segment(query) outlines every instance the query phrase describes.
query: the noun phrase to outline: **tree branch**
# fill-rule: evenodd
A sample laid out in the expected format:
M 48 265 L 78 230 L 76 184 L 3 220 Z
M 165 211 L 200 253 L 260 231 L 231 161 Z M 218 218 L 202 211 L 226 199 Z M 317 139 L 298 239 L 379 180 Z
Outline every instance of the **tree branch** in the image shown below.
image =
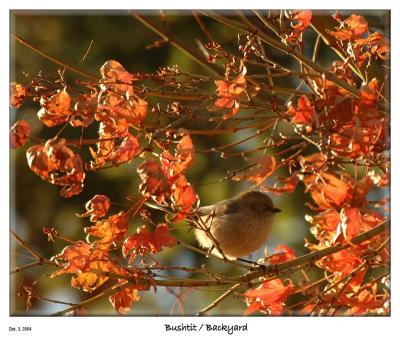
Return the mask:
M 66 63 L 55 58 L 50 56 L 44 52 L 37 48 L 32 45 L 14 33 L 11 32 L 10 35 L 16 40 L 23 45 L 27 47 L 40 55 L 53 62 L 75 73 L 91 79 L 97 81 L 100 79 L 96 76 L 84 71 L 78 69 Z
M 10 232 L 15 239 L 19 242 L 22 247 L 23 247 L 35 257 L 40 264 L 49 264 L 55 266 L 59 266 L 54 262 L 45 258 L 41 255 L 35 250 L 34 250 L 30 244 L 21 238 L 18 234 L 11 230 L 10 231 Z
M 209 311 L 214 308 L 224 300 L 232 294 L 242 286 L 241 284 L 236 284 L 231 287 L 225 292 L 220 296 L 212 302 L 212 303 L 205 307 L 197 313 L 197 316 L 202 316 L 206 314 Z
M 333 74 L 326 70 L 322 67 L 308 59 L 302 54 L 291 47 L 286 45 L 279 41 L 262 32 L 255 26 L 250 27 L 242 23 L 217 14 L 213 14 L 213 12 L 201 12 L 205 15 L 229 26 L 246 32 L 250 32 L 258 36 L 261 40 L 284 53 L 292 56 L 296 59 L 309 67 L 319 74 L 325 74 L 326 79 L 333 82 L 339 87 L 343 89 L 358 99 L 360 96 L 359 90 L 350 85 L 337 77 Z
M 361 243 L 378 235 L 386 230 L 389 220 L 388 220 L 368 231 L 363 233 L 352 239 L 352 242 L 344 245 L 334 246 L 310 253 L 289 261 L 284 262 L 280 264 L 268 266 L 262 266 L 254 271 L 242 276 L 227 278 L 203 279 L 172 279 L 152 280 L 152 286 L 173 287 L 203 287 L 212 286 L 233 285 L 230 289 L 234 290 L 241 285 L 252 286 L 252 281 L 261 277 L 271 276 L 279 276 L 286 273 L 294 268 L 298 268 L 322 258 Z M 128 276 L 107 272 L 102 272 L 106 275 L 118 279 L 129 280 L 116 288 L 112 287 L 104 291 L 100 294 L 62 311 L 58 312 L 52 315 L 61 315 L 78 307 L 86 306 L 88 304 L 101 298 L 109 296 L 120 291 L 124 288 L 144 284 L 148 284 L 148 279 L 139 279 L 135 278 L 130 281 Z M 205 312 L 210 309 L 215 306 L 226 297 L 234 291 L 226 295 L 222 295 L 211 304 L 200 312 Z
M 220 75 L 224 72 L 217 66 L 208 62 L 204 57 L 190 46 L 169 32 L 164 31 L 147 17 L 134 13 L 132 13 L 133 17 L 134 17 L 147 27 L 155 33 L 161 37 L 167 40 L 175 47 L 188 56 L 196 62 L 205 68 L 214 75 Z
M 332 246 L 321 250 L 312 252 L 302 256 L 289 261 L 284 262 L 280 264 L 272 265 L 265 267 L 265 266 L 255 271 L 243 276 L 242 277 L 241 281 L 247 282 L 260 277 L 265 276 L 272 274 L 276 274 L 278 272 L 282 272 L 295 267 L 300 267 L 330 255 L 346 249 L 351 246 L 359 244 L 376 236 L 384 232 L 387 228 L 389 220 L 386 221 L 377 226 L 372 229 L 357 236 L 352 239 L 351 243 L 343 245 Z

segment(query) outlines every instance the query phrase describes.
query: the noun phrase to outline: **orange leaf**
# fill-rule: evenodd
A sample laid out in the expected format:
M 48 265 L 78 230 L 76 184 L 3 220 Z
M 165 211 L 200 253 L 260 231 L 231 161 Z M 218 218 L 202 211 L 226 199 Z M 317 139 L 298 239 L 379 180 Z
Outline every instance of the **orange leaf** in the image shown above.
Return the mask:
M 132 161 L 136 156 L 140 154 L 140 146 L 138 140 L 126 130 L 122 135 L 118 132 L 108 127 L 103 123 L 100 123 L 98 132 L 100 141 L 95 144 L 97 149 L 95 152 L 91 147 L 89 149 L 94 160 L 90 164 L 90 168 L 94 170 L 103 167 L 108 161 L 115 165 L 118 165 L 123 163 Z M 124 137 L 119 145 L 117 145 L 117 141 L 121 141 L 121 137 Z
M 304 95 L 300 97 L 299 96 L 297 104 L 297 108 L 295 108 L 291 102 L 289 104 L 287 113 L 293 117 L 292 121 L 296 124 L 308 124 L 312 123 L 316 114 L 313 106 L 307 96 Z
M 341 220 L 340 224 L 342 231 L 342 232 L 346 240 L 351 241 L 352 238 L 360 233 L 361 227 L 361 214 L 359 209 L 357 208 L 351 208 L 347 209 L 343 209 L 340 214 Z
M 70 122 L 71 126 L 76 127 L 87 127 L 94 121 L 94 117 L 97 110 L 97 95 L 81 94 L 77 99 L 74 108 L 74 112 L 71 118 Z
M 138 170 L 137 170 L 142 181 L 139 187 L 140 191 L 144 196 L 151 197 L 159 203 L 163 202 L 170 194 L 170 189 L 167 178 L 164 173 L 159 164 L 155 158 L 150 158 L 139 166 Z
M 72 100 L 69 94 L 67 92 L 65 87 L 64 89 L 60 90 L 55 94 L 50 97 L 46 97 L 42 96 L 40 100 L 40 104 L 42 108 L 38 111 L 37 115 L 39 120 L 44 123 L 48 127 L 52 127 L 57 125 L 63 123 L 67 122 L 70 118 L 72 114 L 71 106 Z
M 125 69 L 120 63 L 114 60 L 109 60 L 104 63 L 100 69 L 101 74 L 103 79 L 101 87 L 103 90 L 110 89 L 118 94 L 130 96 L 134 94 L 133 87 L 133 76 L 128 72 Z
M 294 20 L 298 22 L 295 24 L 292 23 L 293 33 L 292 31 L 289 37 L 288 36 L 289 41 L 293 40 L 298 38 L 300 34 L 306 30 L 309 26 L 311 22 L 312 16 L 312 11 L 310 10 L 302 10 L 298 12 L 293 16 L 292 20 Z
M 382 146 L 386 148 L 387 142 L 385 139 L 387 135 L 386 128 L 387 130 L 387 122 L 384 117 L 381 119 L 370 119 L 368 123 L 364 124 L 361 129 L 355 122 L 347 125 L 340 128 L 339 133 L 332 133 L 330 137 L 330 146 L 338 155 L 351 158 L 356 159 L 374 152 L 381 152 Z
M 160 156 L 160 161 L 162 165 L 162 169 L 171 187 L 173 183 L 192 163 L 195 155 L 195 151 L 193 143 L 189 134 L 184 130 L 180 129 L 179 133 L 183 134 L 183 136 L 177 145 L 174 157 L 169 150 L 164 150 Z
M 290 293 L 293 289 L 293 284 L 291 283 L 285 286 L 281 279 L 277 278 L 279 279 L 274 279 L 266 282 L 261 285 L 255 289 L 250 289 L 246 291 L 243 295 L 248 298 L 255 298 L 261 301 L 266 305 L 271 304 L 285 300 Z
M 131 95 L 128 100 L 126 97 L 117 94 L 113 92 L 109 92 L 100 96 L 99 101 L 98 109 L 96 113 L 96 119 L 104 123 L 109 128 L 121 134 L 125 133 L 129 127 L 136 127 L 146 118 L 148 109 L 148 103 L 144 100 L 134 94 Z
M 238 181 L 243 180 L 247 180 L 254 183 L 258 185 L 262 183 L 269 177 L 273 174 L 276 169 L 276 162 L 274 157 L 270 155 L 265 155 L 265 156 L 251 160 L 256 164 L 248 170 L 243 173 L 235 175 L 232 180 Z
M 173 247 L 177 244 L 175 237 L 171 236 L 169 232 L 169 228 L 167 224 L 163 223 L 162 224 L 158 224 L 153 234 L 154 238 L 154 244 L 158 244 L 155 246 L 160 248 L 161 251 L 161 246 L 162 247 Z
M 218 89 L 216 90 L 218 98 L 215 103 L 215 107 L 220 108 L 232 108 L 232 110 L 224 115 L 227 117 L 236 115 L 239 110 L 240 106 L 240 98 L 244 95 L 247 86 L 245 77 L 246 71 L 244 67 L 242 73 L 238 75 L 235 79 L 231 81 L 225 80 L 216 80 L 215 83 Z
M 282 245 L 278 245 L 275 249 L 276 254 L 273 254 L 268 260 L 270 263 L 275 264 L 281 263 L 290 260 L 297 258 L 293 250 L 289 247 L 285 245 L 281 244 Z
M 369 83 L 361 88 L 360 93 L 361 98 L 356 103 L 354 111 L 355 111 L 355 114 L 364 114 L 372 112 L 372 113 L 376 113 L 378 108 L 377 106 L 378 90 L 379 86 L 377 78 L 373 78 Z
M 347 293 L 343 293 L 340 299 L 341 303 L 350 306 L 349 315 L 364 315 L 371 312 L 383 307 L 385 303 L 384 299 L 377 298 L 377 284 L 375 283 L 359 292 L 358 291 Z
M 14 149 L 23 146 L 26 142 L 30 134 L 31 130 L 31 128 L 29 124 L 24 120 L 19 120 L 11 127 L 10 132 L 10 147 Z
M 85 232 L 89 235 L 92 235 L 99 238 L 96 242 L 99 248 L 104 250 L 107 249 L 115 242 L 121 241 L 125 237 L 129 224 L 130 219 L 128 215 L 122 211 L 118 212 L 120 213 L 110 216 L 109 218 L 97 221 L 95 225 L 85 228 Z
M 181 175 L 174 183 L 171 189 L 172 191 L 172 196 L 173 204 L 179 211 L 178 216 L 173 220 L 176 222 L 185 218 L 187 214 L 191 209 L 193 205 L 198 199 L 197 195 L 193 187 L 187 181 L 185 176 Z
M 90 244 L 83 241 L 77 241 L 75 244 L 65 247 L 62 252 L 53 257 L 56 262 L 61 265 L 62 269 L 57 271 L 53 273 L 50 277 L 53 278 L 62 274 L 69 273 L 76 273 L 82 270 L 86 267 L 88 258 L 90 253 L 92 249 Z
M 278 195 L 284 193 L 289 193 L 293 192 L 296 188 L 298 183 L 298 176 L 296 172 L 293 173 L 293 174 L 286 178 L 278 178 L 278 181 L 283 183 L 283 185 L 279 186 L 275 183 L 273 187 L 263 185 L 261 188 L 262 190 L 274 193 Z
M 138 254 L 143 255 L 147 253 L 151 253 L 155 254 L 161 251 L 163 247 L 172 247 L 176 245 L 176 239 L 169 234 L 169 227 L 165 224 L 159 224 L 152 234 L 145 225 L 141 226 L 137 228 L 137 233 L 132 235 L 126 239 L 121 250 L 125 258 L 131 253 L 129 260 L 130 263 L 135 259 Z
M 342 96 L 341 100 L 340 98 L 335 99 L 333 107 L 328 111 L 327 115 L 322 115 L 320 119 L 320 123 L 328 123 L 326 122 L 332 123 L 333 121 L 335 127 L 343 126 L 347 123 L 349 123 L 353 120 L 354 116 L 354 100 L 351 98 L 347 98 Z M 320 104 L 324 106 L 327 104 L 326 100 Z M 331 93 L 332 97 L 341 95 L 338 93 L 332 95 Z M 324 92 L 329 92 L 329 89 Z M 327 106 L 330 107 L 332 106 L 328 104 Z
M 298 21 L 298 23 L 294 25 L 292 25 L 292 27 L 295 31 L 300 32 L 304 31 L 310 24 L 312 16 L 312 11 L 310 10 L 301 10 L 303 11 L 299 11 L 293 18 L 293 19 Z
M 298 157 L 298 159 L 302 169 L 302 172 L 313 172 L 321 170 L 327 162 L 327 158 L 326 155 L 321 152 L 317 152 L 307 156 L 302 156 Z
M 44 148 L 44 144 L 40 145 L 36 145 L 29 148 L 26 153 L 28 165 L 33 172 L 38 175 L 45 180 L 50 181 L 50 172 L 57 168 L 56 167 L 46 154 Z
M 138 290 L 132 287 L 127 287 L 114 294 L 109 297 L 109 300 L 117 312 L 121 314 L 126 314 L 130 311 L 132 303 L 136 302 L 140 300 L 140 295 L 138 294 Z
M 174 160 L 176 170 L 180 173 L 185 171 L 192 163 L 194 159 L 195 153 L 195 151 L 193 143 L 191 138 L 189 134 L 184 134 L 182 138 L 177 145 L 176 150 L 176 154 Z
M 352 277 L 347 284 L 345 291 L 356 292 L 360 289 L 364 281 L 366 274 L 368 270 L 367 268 L 363 268 Z
M 354 207 L 363 207 L 367 205 L 367 196 L 371 189 L 373 185 L 373 181 L 368 177 L 366 177 L 362 180 L 358 180 L 352 179 L 348 180 L 348 182 L 351 188 L 351 205 Z
M 362 231 L 368 231 L 373 228 L 385 221 L 385 218 L 380 213 L 376 211 L 368 210 L 369 211 L 364 211 L 361 218 L 362 226 Z
M 193 160 L 195 152 L 191 138 L 188 134 L 184 134 L 182 138 L 179 142 L 176 149 L 175 156 L 174 156 L 167 150 L 163 151 L 160 156 L 161 168 L 164 174 L 170 189 L 173 208 L 179 211 L 174 220 L 176 222 L 185 218 L 187 214 L 191 209 L 192 206 L 198 199 L 195 191 L 182 173 L 189 167 Z
M 333 35 L 336 39 L 341 40 L 354 40 L 361 37 L 361 35 L 368 31 L 368 23 L 365 18 L 359 15 L 352 14 L 351 16 L 344 20 L 340 28 L 335 31 L 328 31 L 329 34 Z
M 107 196 L 103 195 L 96 195 L 86 203 L 85 207 L 87 211 L 81 215 L 77 215 L 80 217 L 86 217 L 90 216 L 90 221 L 94 222 L 95 221 L 96 221 L 100 218 L 105 216 L 110 206 L 110 200 Z
M 308 219 L 306 219 L 314 225 L 310 229 L 310 231 L 320 243 L 328 246 L 334 243 L 337 239 L 340 234 L 340 226 L 339 228 L 340 220 L 340 215 L 336 209 L 329 209 L 322 212 L 317 215 L 312 217 L 308 217 Z
M 278 315 L 282 314 L 284 303 L 290 294 L 294 292 L 295 287 L 291 282 L 285 286 L 281 279 L 276 279 L 265 282 L 257 288 L 248 290 L 243 294 L 249 307 L 245 312 L 246 315 L 252 313 L 257 310 L 258 311 L 266 312 L 268 314 L 274 315 Z M 251 306 L 254 302 L 257 306 Z
M 159 157 L 160 157 L 161 168 L 164 174 L 168 181 L 169 186 L 172 186 L 174 182 L 177 178 L 179 178 L 180 174 L 177 170 L 174 156 L 168 150 L 164 150 L 160 155 Z
M 338 208 L 345 202 L 349 195 L 350 189 L 349 185 L 345 182 L 334 175 L 326 172 L 325 172 L 320 175 L 313 174 L 308 176 L 303 181 L 306 185 L 306 191 L 310 192 L 313 199 L 317 205 L 319 209 L 324 210 L 332 208 Z
M 64 248 L 61 253 L 52 258 L 60 265 L 61 269 L 52 273 L 50 277 L 51 279 L 63 274 L 75 274 L 71 279 L 71 286 L 75 288 L 79 288 L 87 292 L 92 292 L 106 282 L 109 278 L 108 273 L 114 273 L 127 276 L 131 275 L 123 268 L 115 264 L 109 257 L 108 252 L 102 250 L 97 246 L 93 246 L 83 241 L 79 241 L 74 244 Z
M 383 60 L 387 60 L 391 57 L 389 56 L 390 50 L 389 41 L 384 35 L 377 31 L 370 35 L 364 39 L 357 39 L 354 44 L 355 49 L 364 47 L 368 47 L 370 54 Z
M 340 272 L 343 276 L 349 274 L 360 265 L 364 261 L 356 254 L 355 254 L 350 250 L 343 250 L 328 256 L 317 261 L 317 265 L 323 269 L 330 272 Z
M 85 176 L 83 168 L 83 163 L 79 155 L 74 153 L 71 149 L 65 146 L 65 140 L 61 139 L 55 140 L 49 139 L 45 145 L 36 145 L 29 148 L 26 153 L 29 167 L 38 175 L 43 179 L 55 185 L 62 186 L 60 193 L 61 196 L 68 197 L 78 194 L 83 190 L 83 184 Z
M 132 161 L 140 152 L 140 147 L 138 141 L 132 134 L 128 133 L 122 141 L 122 142 L 111 154 L 108 160 L 115 164 L 119 164 Z

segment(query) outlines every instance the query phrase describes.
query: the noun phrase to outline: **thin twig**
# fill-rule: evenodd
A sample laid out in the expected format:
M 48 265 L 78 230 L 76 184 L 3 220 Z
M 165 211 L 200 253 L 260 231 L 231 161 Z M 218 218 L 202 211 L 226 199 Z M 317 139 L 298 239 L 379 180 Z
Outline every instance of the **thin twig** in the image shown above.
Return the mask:
M 276 265 L 272 265 L 267 267 L 263 266 L 245 275 L 237 277 L 232 277 L 228 279 L 214 279 L 210 280 L 194 279 L 152 280 L 152 286 L 187 287 L 195 287 L 218 286 L 237 284 L 244 284 L 247 286 L 255 279 L 265 276 L 275 276 L 288 273 L 287 271 L 297 267 L 301 267 L 309 263 L 345 249 L 351 246 L 356 245 L 373 237 L 385 231 L 387 228 L 388 221 L 385 222 L 368 231 L 363 233 L 352 239 L 352 245 L 348 244 L 331 247 L 310 253 L 292 260 L 282 263 Z M 107 297 L 122 290 L 126 287 L 149 283 L 148 279 L 131 279 L 127 276 L 108 272 L 104 272 L 105 275 L 121 279 L 129 280 L 117 287 L 111 287 L 98 295 L 84 301 L 77 305 L 72 306 L 64 310 L 52 314 L 56 316 L 62 315 L 78 307 L 82 307 L 100 299 Z
M 75 73 L 86 77 L 96 81 L 100 78 L 96 76 L 72 66 L 49 55 L 27 42 L 22 38 L 14 33 L 11 32 L 10 35 L 19 42 L 25 46 L 29 48 L 40 55 L 57 64 Z
M 37 266 L 39 266 L 43 264 L 42 261 L 38 260 L 33 262 L 32 262 L 25 265 L 22 265 L 15 268 L 10 271 L 10 274 L 18 273 L 30 268 Z
M 39 260 L 39 261 L 44 259 L 37 251 L 32 248 L 30 244 L 21 238 L 18 234 L 11 230 L 10 231 L 10 232 L 15 239 L 19 242 L 22 247 L 23 247 L 29 252 L 37 259 Z
M 251 32 L 256 35 L 260 37 L 264 42 L 277 49 L 287 54 L 292 56 L 320 74 L 325 74 L 326 79 L 331 81 L 339 87 L 343 89 L 355 97 L 359 99 L 360 95 L 359 90 L 350 85 L 333 74 L 329 72 L 319 65 L 306 58 L 303 54 L 277 40 L 269 36 L 263 32 L 259 31 L 257 27 L 253 26 L 250 27 L 242 23 L 232 19 L 214 13 L 212 11 L 208 12 L 203 12 L 203 14 L 208 16 L 231 27 L 247 32 Z
M 221 69 L 214 64 L 209 63 L 204 57 L 190 46 L 176 37 L 171 34 L 170 32 L 166 32 L 147 17 L 140 15 L 136 13 L 132 13 L 133 17 L 134 17 L 158 35 L 163 38 L 167 40 L 174 46 L 205 68 L 214 75 L 220 75 L 223 73 Z
M 210 42 L 214 41 L 214 39 L 213 37 L 203 22 L 200 17 L 196 12 L 197 11 L 192 11 L 192 14 L 199 26 L 203 32 L 207 37 Z
M 378 235 L 386 230 L 388 226 L 389 220 L 387 220 L 372 229 L 357 236 L 353 238 L 351 244 L 349 243 L 343 245 L 341 244 L 316 251 L 307 254 L 292 260 L 287 261 L 280 264 L 260 267 L 260 268 L 255 270 L 255 271 L 241 277 L 241 280 L 246 282 L 272 273 L 281 272 L 286 270 L 297 266 L 301 267 L 312 262 L 314 262 L 322 258 L 349 248 L 351 246 L 359 244 L 364 241 L 368 240 Z
M 262 15 L 259 11 L 253 10 L 253 12 L 260 20 L 264 25 L 272 31 L 279 37 L 280 37 L 280 33 L 279 32 L 276 28 L 270 21 L 270 20 L 262 16 Z
M 243 285 L 240 284 L 235 284 L 226 291 L 220 296 L 212 302 L 212 303 L 205 307 L 197 313 L 197 316 L 202 316 L 212 309 L 216 307 L 219 304 L 225 299 L 235 292 L 238 289 Z
M 113 286 L 109 288 L 95 296 L 70 307 L 60 311 L 53 313 L 52 316 L 59 316 L 63 315 L 80 307 L 84 307 L 89 304 L 107 297 L 120 291 L 129 286 L 129 282 L 125 282 L 127 283 L 122 284 L 116 288 Z

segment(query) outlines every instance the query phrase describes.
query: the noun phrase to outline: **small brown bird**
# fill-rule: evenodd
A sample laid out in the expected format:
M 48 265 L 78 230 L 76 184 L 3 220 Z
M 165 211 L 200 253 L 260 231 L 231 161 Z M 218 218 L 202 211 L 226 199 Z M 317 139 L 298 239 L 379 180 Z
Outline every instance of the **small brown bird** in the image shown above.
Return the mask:
M 273 202 L 267 194 L 257 191 L 246 191 L 230 199 L 224 200 L 209 206 L 200 207 L 197 212 L 201 219 L 198 223 L 198 227 L 195 231 L 196 236 L 200 245 L 214 254 L 222 257 L 218 247 L 228 259 L 235 259 L 243 256 L 247 256 L 261 247 L 267 239 L 273 220 L 274 214 L 282 211 L 273 206 Z

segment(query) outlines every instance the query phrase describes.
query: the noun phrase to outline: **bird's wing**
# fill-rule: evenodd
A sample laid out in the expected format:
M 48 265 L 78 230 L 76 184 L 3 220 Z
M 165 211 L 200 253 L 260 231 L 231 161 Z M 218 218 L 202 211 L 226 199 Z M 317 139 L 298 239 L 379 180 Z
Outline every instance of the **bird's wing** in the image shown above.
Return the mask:
M 215 216 L 234 213 L 238 211 L 238 206 L 237 204 L 234 200 L 228 199 L 219 202 L 213 205 L 205 206 L 199 208 L 195 211 L 201 216 L 208 215 L 215 215 Z
M 195 212 L 200 216 L 214 215 L 215 216 L 234 213 L 238 212 L 238 206 L 235 200 L 228 199 L 219 202 L 213 205 L 204 206 L 200 207 Z M 175 213 L 178 211 L 173 211 L 172 209 L 162 206 L 149 202 L 143 203 L 150 208 L 162 211 L 166 213 Z

